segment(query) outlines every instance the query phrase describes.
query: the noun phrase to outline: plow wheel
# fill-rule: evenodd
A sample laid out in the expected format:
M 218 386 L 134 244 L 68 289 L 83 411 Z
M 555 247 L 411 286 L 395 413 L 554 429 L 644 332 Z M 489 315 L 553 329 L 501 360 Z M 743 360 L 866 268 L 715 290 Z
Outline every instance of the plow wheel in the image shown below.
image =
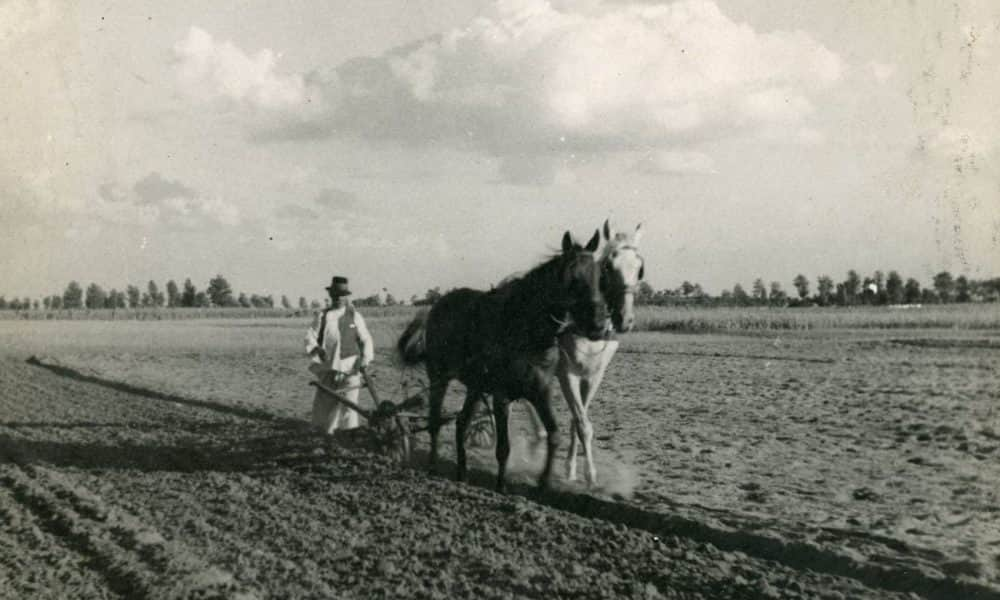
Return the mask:
M 374 419 L 370 426 L 372 440 L 376 450 L 383 455 L 389 457 L 397 463 L 405 464 L 409 462 L 411 455 L 411 434 L 408 422 L 408 417 L 390 414 L 386 414 L 380 418 Z

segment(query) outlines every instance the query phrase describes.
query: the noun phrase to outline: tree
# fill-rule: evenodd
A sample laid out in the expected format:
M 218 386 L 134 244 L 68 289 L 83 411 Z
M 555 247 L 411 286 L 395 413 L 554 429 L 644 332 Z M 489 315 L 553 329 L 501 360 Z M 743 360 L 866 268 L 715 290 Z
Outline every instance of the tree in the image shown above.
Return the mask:
M 861 279 L 856 271 L 852 269 L 848 271 L 846 280 L 843 283 L 843 288 L 846 304 L 855 304 L 861 283 Z
M 830 300 L 834 289 L 834 284 L 832 278 L 826 275 L 822 275 L 817 278 L 817 297 L 818 303 L 822 306 L 826 306 L 830 304 Z
M 651 285 L 645 281 L 639 281 L 638 288 L 634 300 L 635 304 L 642 305 L 651 304 L 655 292 Z
M 763 305 L 767 303 L 767 289 L 762 279 L 759 278 L 754 281 L 752 289 L 752 295 L 755 303 L 758 304 Z
M 394 306 L 398 304 L 398 302 L 395 298 L 391 293 L 387 292 L 385 298 L 385 306 Z
M 970 292 L 971 288 L 969 280 L 966 276 L 963 275 L 956 278 L 955 283 L 955 295 L 956 293 L 955 301 L 962 303 L 969 302 L 971 299 L 971 294 Z
M 3 310 L 8 308 L 8 302 L 4 296 L 0 296 L 0 310 Z
M 891 270 L 888 275 L 885 284 L 885 288 L 887 300 L 890 304 L 901 304 L 904 299 L 903 280 L 897 271 Z
M 47 296 L 43 298 L 43 305 L 46 310 L 50 309 L 52 304 L 52 300 L 51 296 Z M 5 302 L 1 296 L 0 299 L 0 309 L 2 309 Z
M 987 280 L 981 281 L 979 286 L 984 299 L 985 301 L 995 302 L 1000 300 L 1000 277 Z
M 62 296 L 57 295 L 53 295 L 51 300 L 52 309 L 57 310 L 61 309 L 63 306 L 63 300 Z
M 887 303 L 888 298 L 885 275 L 881 270 L 876 270 L 873 275 L 873 281 L 876 287 L 876 296 L 875 303 L 881 305 Z
M 167 306 L 172 308 L 180 305 L 180 291 L 175 281 L 171 279 L 166 283 Z
M 290 301 L 286 295 L 282 295 L 281 298 L 281 304 L 282 308 L 287 309 L 291 309 L 291 305 Z
M 428 290 L 425 296 L 425 300 L 426 304 L 432 305 L 438 301 L 442 295 L 439 287 L 437 287 Z
M 903 292 L 904 301 L 908 304 L 912 304 L 920 302 L 922 295 L 922 291 L 919 282 L 913 278 L 908 278 L 904 285 Z
M 793 284 L 797 291 L 800 300 L 805 300 L 809 294 L 809 280 L 804 274 L 799 274 L 794 278 Z
M 787 304 L 787 296 L 781 287 L 780 282 L 776 281 L 772 281 L 770 285 L 770 291 L 769 296 L 770 304 L 776 306 L 783 306 Z
M 109 303 L 111 304 L 111 308 L 127 308 L 127 301 L 125 293 L 116 290 L 112 290 L 109 294 Z
M 91 283 L 86 290 L 85 303 L 86 308 L 91 309 L 103 308 L 107 296 L 103 289 L 95 283 Z
M 365 297 L 352 300 L 352 304 L 359 307 L 364 307 L 379 306 L 380 300 L 378 294 L 373 294 L 373 295 Z
M 149 299 L 149 306 L 156 307 L 162 307 L 165 303 L 165 297 L 163 293 L 159 291 L 157 284 L 153 280 L 149 280 L 147 287 Z
M 128 285 L 126 289 L 126 293 L 128 301 L 129 307 L 134 308 L 138 307 L 140 304 L 140 291 L 136 286 L 132 285 Z
M 733 286 L 732 294 L 733 298 L 736 304 L 741 306 L 745 306 L 750 304 L 750 299 L 748 295 L 745 291 L 741 284 L 737 283 Z
M 249 308 L 251 305 L 250 301 L 244 292 L 241 292 L 238 297 L 237 301 L 238 305 L 245 308 Z
M 234 305 L 231 288 L 229 282 L 220 274 L 218 274 L 208 282 L 207 294 L 211 301 L 216 306 L 230 306 Z
M 71 281 L 67 287 L 63 294 L 63 306 L 68 309 L 77 309 L 82 307 L 83 301 L 83 291 L 79 284 L 75 281 Z
M 300 297 L 298 301 L 298 306 L 300 310 L 307 310 L 308 308 L 308 304 L 306 299 L 304 296 L 300 296 Z
M 875 304 L 877 299 L 878 289 L 874 279 L 870 277 L 866 277 L 863 281 L 861 291 L 862 304 Z
M 211 300 L 205 291 L 200 291 L 195 294 L 194 306 L 199 307 L 209 307 L 211 304 Z
M 933 283 L 934 288 L 940 301 L 945 303 L 951 301 L 952 299 L 955 283 L 951 274 L 947 271 L 943 271 L 934 276 Z
M 694 286 L 691 282 L 684 280 L 679 289 L 679 290 L 684 297 L 689 297 L 694 291 Z
M 188 277 L 184 283 L 181 298 L 181 306 L 186 307 L 192 307 L 196 306 L 196 302 L 197 290 Z

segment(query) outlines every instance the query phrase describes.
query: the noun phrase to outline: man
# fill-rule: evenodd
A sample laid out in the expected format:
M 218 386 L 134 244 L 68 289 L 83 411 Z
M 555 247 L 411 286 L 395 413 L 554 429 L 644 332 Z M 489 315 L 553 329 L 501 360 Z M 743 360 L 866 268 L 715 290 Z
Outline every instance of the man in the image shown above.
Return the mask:
M 346 278 L 334 275 L 331 285 L 327 289 L 330 299 L 330 306 L 316 314 L 306 336 L 306 351 L 312 361 L 309 369 L 324 385 L 338 390 L 345 398 L 357 404 L 361 382 L 359 370 L 372 362 L 374 355 L 374 343 L 361 314 L 350 304 L 348 297 L 351 293 Z M 349 430 L 359 426 L 359 413 L 339 402 L 329 394 L 317 388 L 313 401 L 312 424 L 327 434 L 332 434 L 339 429 Z

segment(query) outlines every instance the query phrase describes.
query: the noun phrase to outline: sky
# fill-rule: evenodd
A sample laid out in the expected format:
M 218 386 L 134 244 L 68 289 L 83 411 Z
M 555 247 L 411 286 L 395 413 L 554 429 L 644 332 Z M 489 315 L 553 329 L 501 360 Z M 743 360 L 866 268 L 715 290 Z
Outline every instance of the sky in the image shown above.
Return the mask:
M 790 287 L 795 275 L 844 277 L 849 268 L 864 274 L 893 269 L 926 283 L 941 269 L 978 278 L 1000 274 L 1000 2 L 713 0 L 650 1 L 462 0 L 76 2 L 0 0 L 0 199 L 0 295 L 37 297 L 62 291 L 71 279 L 112 288 L 190 278 L 201 289 L 219 272 L 240 292 L 321 298 L 333 274 L 349 276 L 356 297 L 385 288 L 402 299 L 434 287 L 484 287 L 557 251 L 564 230 L 584 242 L 605 221 L 626 231 L 642 222 L 646 280 L 657 290 L 696 281 L 712 294 L 760 278 Z

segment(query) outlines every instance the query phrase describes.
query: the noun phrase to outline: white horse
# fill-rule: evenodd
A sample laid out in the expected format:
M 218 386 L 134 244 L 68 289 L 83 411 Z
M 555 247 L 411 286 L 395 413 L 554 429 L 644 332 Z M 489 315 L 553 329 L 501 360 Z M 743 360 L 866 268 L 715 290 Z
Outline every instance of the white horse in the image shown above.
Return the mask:
M 619 345 L 618 340 L 611 337 L 605 340 L 593 341 L 576 333 L 571 327 L 559 336 L 560 361 L 556 370 L 563 394 L 572 415 L 571 441 L 567 459 L 567 479 L 573 481 L 577 478 L 576 459 L 578 440 L 583 446 L 588 486 L 594 486 L 598 483 L 593 455 L 593 427 L 588 416 L 588 408 Z M 610 310 L 615 331 L 623 333 L 631 330 L 634 325 L 634 298 L 644 274 L 644 262 L 638 250 L 642 232 L 640 223 L 631 234 L 619 232 L 612 234 L 607 220 L 602 228 L 606 242 L 599 256 L 602 292 Z M 533 410 L 529 410 L 538 439 L 545 437 L 545 430 Z

